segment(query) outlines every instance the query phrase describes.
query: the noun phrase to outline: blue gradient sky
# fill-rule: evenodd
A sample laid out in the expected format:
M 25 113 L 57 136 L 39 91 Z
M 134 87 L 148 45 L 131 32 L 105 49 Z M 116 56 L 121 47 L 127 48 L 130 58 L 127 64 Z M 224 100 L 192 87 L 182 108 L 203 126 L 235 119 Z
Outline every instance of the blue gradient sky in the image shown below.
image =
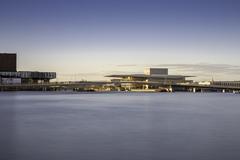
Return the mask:
M 103 79 L 103 74 L 126 72 L 141 72 L 144 67 L 157 66 L 168 66 L 172 69 L 169 73 L 178 74 L 198 74 L 200 79 L 210 79 L 212 78 L 229 80 L 231 79 L 240 80 L 239 74 L 240 64 L 240 0 L 0 0 L 0 52 L 18 52 L 18 70 L 58 71 L 60 79 L 70 79 L 74 80 L 85 79 Z M 193 70 L 188 70 L 190 66 Z

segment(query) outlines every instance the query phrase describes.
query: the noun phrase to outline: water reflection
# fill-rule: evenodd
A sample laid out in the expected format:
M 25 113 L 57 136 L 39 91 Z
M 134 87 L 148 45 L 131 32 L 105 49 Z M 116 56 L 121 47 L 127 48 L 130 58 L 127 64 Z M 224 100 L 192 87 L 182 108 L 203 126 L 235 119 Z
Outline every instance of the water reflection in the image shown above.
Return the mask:
M 171 94 L 167 93 L 160 94 L 128 93 L 104 94 L 71 94 L 44 92 L 21 92 L 3 93 L 0 93 L 0 124 L 1 128 L 0 137 L 0 159 L 22 160 L 31 159 L 37 160 L 48 159 L 56 159 L 60 160 L 73 159 L 102 159 L 106 160 L 119 159 L 154 160 L 165 159 L 184 159 L 211 160 L 240 159 L 240 133 L 239 124 L 240 118 L 239 95 L 229 94 L 202 93 L 197 94 L 187 93 L 175 93 Z

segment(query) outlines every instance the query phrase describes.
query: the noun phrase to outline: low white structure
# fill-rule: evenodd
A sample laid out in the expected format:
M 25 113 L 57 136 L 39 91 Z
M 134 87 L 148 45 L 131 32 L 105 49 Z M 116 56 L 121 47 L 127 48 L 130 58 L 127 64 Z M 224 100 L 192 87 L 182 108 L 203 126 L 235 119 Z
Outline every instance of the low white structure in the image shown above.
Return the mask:
M 202 81 L 197 83 L 200 85 L 207 85 L 205 86 L 211 85 L 211 81 Z
M 21 78 L 2 78 L 0 79 L 1 81 L 0 85 L 1 84 L 21 84 Z

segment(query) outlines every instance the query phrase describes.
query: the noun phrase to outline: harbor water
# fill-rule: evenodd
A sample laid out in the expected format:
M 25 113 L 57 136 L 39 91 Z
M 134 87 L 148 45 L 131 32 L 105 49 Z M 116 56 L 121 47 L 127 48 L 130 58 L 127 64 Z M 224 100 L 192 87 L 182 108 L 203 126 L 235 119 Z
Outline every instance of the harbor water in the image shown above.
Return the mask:
M 89 93 L 33 92 L 0 92 L 0 159 L 3 160 L 111 160 L 240 160 L 240 95 L 227 93 Z

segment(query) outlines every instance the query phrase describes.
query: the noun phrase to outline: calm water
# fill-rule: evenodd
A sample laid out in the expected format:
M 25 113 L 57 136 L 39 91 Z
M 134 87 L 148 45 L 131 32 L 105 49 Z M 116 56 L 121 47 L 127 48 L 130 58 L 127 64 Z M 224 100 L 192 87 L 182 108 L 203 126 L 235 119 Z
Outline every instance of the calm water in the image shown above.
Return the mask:
M 0 92 L 0 159 L 5 160 L 115 160 L 240 160 L 240 95 L 216 93 L 153 93 L 149 94 L 143 93 L 123 93 L 101 94 L 79 94 L 43 92 Z

